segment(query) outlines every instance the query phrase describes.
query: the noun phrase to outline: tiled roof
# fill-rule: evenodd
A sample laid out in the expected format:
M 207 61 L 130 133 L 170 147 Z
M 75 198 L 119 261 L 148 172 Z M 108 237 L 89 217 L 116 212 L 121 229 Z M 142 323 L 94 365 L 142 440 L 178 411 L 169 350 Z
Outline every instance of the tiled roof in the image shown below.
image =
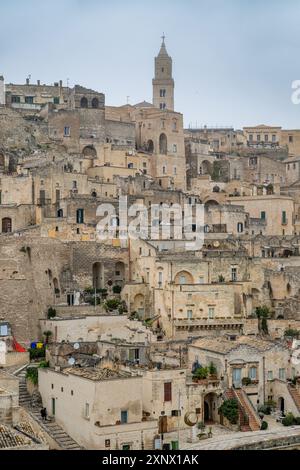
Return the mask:
M 233 341 L 225 337 L 221 337 L 215 338 L 211 337 L 199 339 L 191 345 L 199 348 L 224 354 L 229 352 L 242 346 L 248 346 L 254 348 L 259 351 L 264 351 L 272 348 L 278 343 L 271 341 L 252 336 L 240 336 Z
M 26 446 L 31 446 L 33 443 L 30 439 L 23 436 L 15 431 L 11 428 L 5 425 L 1 424 L 0 427 L 0 449 L 11 448 L 21 447 Z
M 70 374 L 96 381 L 115 379 L 128 378 L 132 376 L 129 372 L 118 370 L 118 371 L 107 368 L 85 368 L 81 367 L 81 368 L 72 367 L 70 368 L 63 369 L 63 373 Z

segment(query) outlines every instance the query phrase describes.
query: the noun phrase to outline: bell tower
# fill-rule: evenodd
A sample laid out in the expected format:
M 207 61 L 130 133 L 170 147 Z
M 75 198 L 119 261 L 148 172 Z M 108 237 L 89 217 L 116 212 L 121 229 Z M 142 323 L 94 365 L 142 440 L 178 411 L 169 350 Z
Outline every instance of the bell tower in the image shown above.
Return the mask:
M 162 109 L 166 109 L 174 111 L 174 81 L 172 77 L 172 58 L 168 55 L 165 44 L 165 37 L 163 34 L 161 47 L 158 55 L 155 59 L 155 76 L 152 81 L 153 87 L 153 105 L 157 108 Z

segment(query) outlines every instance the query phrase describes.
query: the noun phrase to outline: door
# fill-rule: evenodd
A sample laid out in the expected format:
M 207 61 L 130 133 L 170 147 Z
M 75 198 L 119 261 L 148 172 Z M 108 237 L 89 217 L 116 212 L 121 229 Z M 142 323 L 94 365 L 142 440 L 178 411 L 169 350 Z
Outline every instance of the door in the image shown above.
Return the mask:
M 167 416 L 160 416 L 159 419 L 159 433 L 162 434 L 167 433 L 168 429 Z
M 233 384 L 235 388 L 240 388 L 241 386 L 241 368 L 234 368 L 232 372 L 232 378 Z
M 56 403 L 55 402 L 55 398 L 52 398 L 51 402 L 52 401 L 51 411 L 52 409 L 52 416 L 55 416 L 55 407 Z

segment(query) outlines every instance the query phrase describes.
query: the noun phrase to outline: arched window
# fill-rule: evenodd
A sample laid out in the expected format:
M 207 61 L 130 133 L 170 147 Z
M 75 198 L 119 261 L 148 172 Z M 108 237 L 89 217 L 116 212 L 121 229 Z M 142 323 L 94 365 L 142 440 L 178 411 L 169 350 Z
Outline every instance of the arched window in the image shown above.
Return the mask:
M 93 108 L 95 109 L 99 107 L 99 101 L 96 97 L 92 99 L 92 108 Z
M 97 197 L 97 193 L 94 189 L 91 194 L 92 197 Z
M 57 216 L 58 218 L 62 218 L 63 216 L 63 209 L 59 209 L 57 212 Z
M 154 145 L 153 140 L 149 139 L 147 143 L 147 150 L 149 153 L 153 153 L 154 149 Z
M 88 108 L 88 101 L 86 97 L 82 97 L 80 103 L 81 108 Z
M 8 233 L 12 232 L 12 219 L 7 217 L 2 219 L 2 232 L 4 233 Z
M 167 154 L 167 138 L 165 134 L 163 133 L 162 133 L 159 138 L 159 150 L 160 154 Z

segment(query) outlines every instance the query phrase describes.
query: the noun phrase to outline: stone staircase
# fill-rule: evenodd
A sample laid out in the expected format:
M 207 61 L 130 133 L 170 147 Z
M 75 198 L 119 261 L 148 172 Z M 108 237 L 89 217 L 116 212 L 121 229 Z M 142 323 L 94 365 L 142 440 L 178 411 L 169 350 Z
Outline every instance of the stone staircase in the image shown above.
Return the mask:
M 55 421 L 43 421 L 40 414 L 40 408 L 36 408 L 32 407 L 31 398 L 27 391 L 26 382 L 26 368 L 17 374 L 19 381 L 19 404 L 26 409 L 27 412 L 38 424 L 58 445 L 62 450 L 82 450 L 78 443 L 71 438 Z
M 249 399 L 246 393 L 241 389 L 236 389 L 235 392 L 236 395 L 240 404 L 248 418 L 248 425 L 245 426 L 251 429 L 249 430 L 251 431 L 259 431 L 261 427 L 261 421 L 259 417 Z
M 289 383 L 288 386 L 288 390 L 300 414 L 300 393 L 298 389 L 294 387 L 292 387 Z
M 256 431 L 260 430 L 260 419 L 257 414 L 249 399 L 245 393 L 242 389 L 235 389 L 231 388 L 226 391 L 225 395 L 226 399 L 233 399 L 237 400 L 239 407 L 239 417 L 240 427 L 242 432 Z

